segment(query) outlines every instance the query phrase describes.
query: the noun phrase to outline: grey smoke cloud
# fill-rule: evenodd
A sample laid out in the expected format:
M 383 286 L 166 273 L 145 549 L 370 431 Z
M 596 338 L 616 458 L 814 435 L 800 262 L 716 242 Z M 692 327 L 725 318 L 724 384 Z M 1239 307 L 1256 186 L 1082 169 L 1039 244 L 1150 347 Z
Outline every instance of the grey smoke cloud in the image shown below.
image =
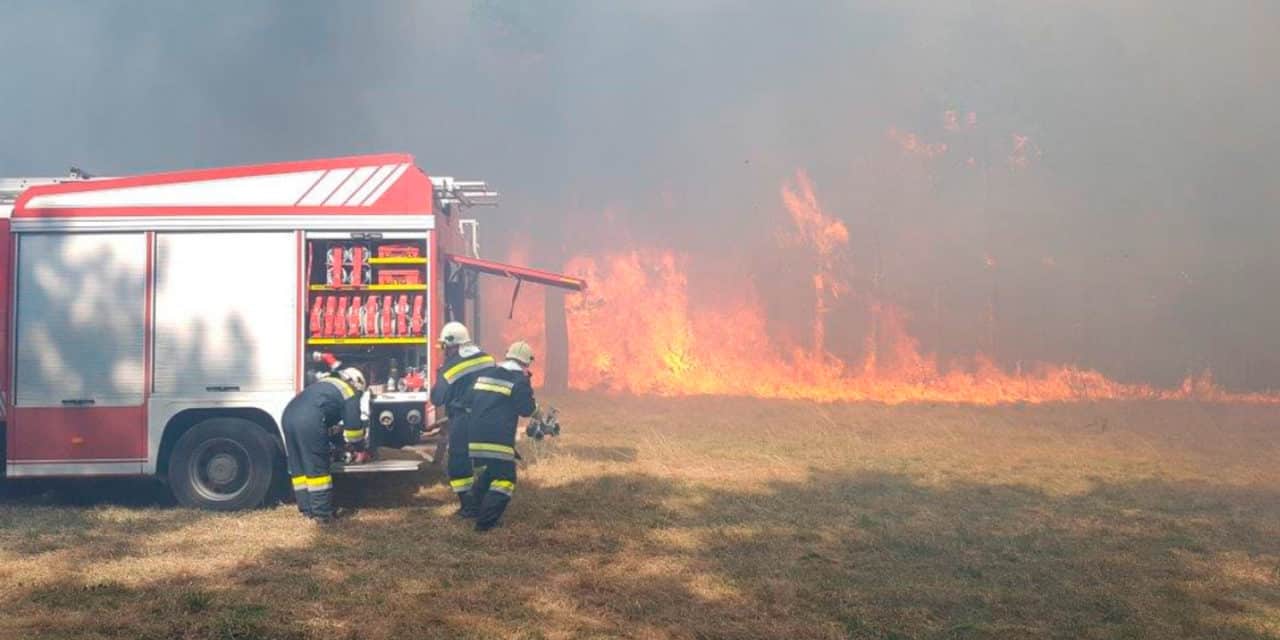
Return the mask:
M 1266 2 L 805 2 L 801 3 L 685 2 L 225 2 L 186 6 L 157 2 L 4 2 L 0 54 L 7 72 L 0 94 L 0 175 L 56 175 L 72 163 L 107 175 L 390 150 L 411 151 L 429 172 L 487 179 L 504 191 L 504 208 L 484 213 L 486 245 L 498 255 L 516 238 L 530 238 L 535 259 L 553 267 L 557 255 L 630 244 L 669 246 L 716 263 L 751 248 L 770 315 L 785 332 L 801 302 L 789 290 L 804 274 L 765 252 L 783 215 L 777 189 L 799 167 L 809 172 L 827 209 L 849 224 L 856 286 L 865 287 L 878 247 L 886 296 L 903 306 L 925 349 L 955 358 L 989 346 L 983 319 L 994 288 L 998 293 L 997 357 L 1010 366 L 1022 359 L 1077 362 L 1119 377 L 1170 384 L 1189 371 L 1212 366 L 1221 381 L 1239 388 L 1280 387 L 1277 232 L 1280 89 L 1280 8 Z M 856 358 L 860 318 L 856 296 L 833 316 L 832 348 Z M 908 153 L 887 134 L 891 128 L 949 148 L 932 161 Z M 1014 133 L 1028 137 L 1035 149 L 1024 168 L 1009 165 Z M 976 128 L 950 132 L 943 113 L 977 114 Z

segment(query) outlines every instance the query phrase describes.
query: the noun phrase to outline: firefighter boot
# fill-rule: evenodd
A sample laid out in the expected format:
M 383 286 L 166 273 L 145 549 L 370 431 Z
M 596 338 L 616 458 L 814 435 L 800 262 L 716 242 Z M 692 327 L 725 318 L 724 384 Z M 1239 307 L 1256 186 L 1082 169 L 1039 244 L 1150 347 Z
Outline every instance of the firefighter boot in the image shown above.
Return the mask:
M 453 515 L 458 518 L 465 519 L 473 519 L 477 517 L 479 513 L 480 501 L 480 495 L 474 489 L 458 494 L 460 507 Z
M 516 481 L 516 467 L 514 461 L 487 460 L 484 472 L 485 477 L 481 484 L 486 485 L 476 518 L 475 531 L 480 532 L 488 531 L 498 525 L 515 489 Z
M 332 477 L 328 474 L 316 476 L 307 476 L 306 480 L 308 489 L 311 512 L 311 517 L 320 524 L 328 524 L 334 520 L 334 510 L 332 502 Z
M 514 490 L 514 482 L 505 480 L 494 480 L 489 490 L 485 495 L 476 516 L 475 531 L 484 532 L 499 526 L 502 515 L 510 501 L 511 494 Z
M 487 473 L 487 466 L 488 460 L 479 460 L 472 458 L 471 462 L 474 470 L 473 479 L 470 490 L 464 495 L 460 495 L 461 501 L 461 507 L 455 515 L 462 518 L 471 519 L 478 517 L 480 509 L 492 478 Z
M 459 499 L 459 509 L 453 513 L 455 517 L 467 519 L 475 518 L 478 514 L 481 500 L 480 493 L 474 490 L 472 477 L 464 479 L 451 479 L 450 484 Z
M 296 505 L 299 511 L 304 517 L 311 518 L 312 516 L 310 501 L 310 495 L 307 485 L 305 475 L 296 475 L 291 478 Z

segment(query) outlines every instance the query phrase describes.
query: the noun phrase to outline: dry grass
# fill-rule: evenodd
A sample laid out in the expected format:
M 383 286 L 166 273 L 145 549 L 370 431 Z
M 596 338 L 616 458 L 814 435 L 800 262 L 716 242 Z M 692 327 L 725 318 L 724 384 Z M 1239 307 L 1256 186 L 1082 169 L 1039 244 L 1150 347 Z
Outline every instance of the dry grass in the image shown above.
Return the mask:
M 176 510 L 144 483 L 21 486 L 0 507 L 0 638 L 579 638 L 1280 638 L 1280 436 L 1275 409 L 1168 402 L 1004 408 L 837 406 L 731 399 L 645 400 L 576 395 L 560 399 L 567 430 L 558 442 L 524 444 L 527 461 L 506 527 L 482 537 L 448 517 L 453 503 L 434 475 L 422 489 L 390 479 L 343 482 L 344 501 L 359 511 L 338 527 L 321 531 L 301 523 L 290 505 L 235 516 Z

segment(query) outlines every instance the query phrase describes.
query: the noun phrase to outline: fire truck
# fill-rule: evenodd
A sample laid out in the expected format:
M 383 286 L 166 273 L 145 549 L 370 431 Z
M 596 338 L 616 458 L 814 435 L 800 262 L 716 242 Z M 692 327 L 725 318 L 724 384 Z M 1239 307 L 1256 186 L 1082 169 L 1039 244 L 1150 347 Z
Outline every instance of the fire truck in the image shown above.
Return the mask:
M 88 476 L 159 476 L 183 505 L 219 510 L 250 508 L 270 499 L 284 472 L 281 416 L 287 402 L 319 373 L 313 355 L 322 351 L 365 370 L 371 386 L 366 400 L 371 442 L 380 447 L 421 453 L 358 465 L 335 464 L 334 473 L 410 471 L 442 454 L 427 395 L 440 354 L 431 346 L 444 321 L 476 321 L 475 284 L 480 273 L 580 291 L 586 283 L 569 276 L 479 259 L 474 218 L 464 218 L 473 206 L 496 205 L 498 195 L 483 182 L 428 176 L 407 154 L 384 154 L 96 179 L 75 170 L 66 178 L 0 179 L 0 455 L 9 478 Z

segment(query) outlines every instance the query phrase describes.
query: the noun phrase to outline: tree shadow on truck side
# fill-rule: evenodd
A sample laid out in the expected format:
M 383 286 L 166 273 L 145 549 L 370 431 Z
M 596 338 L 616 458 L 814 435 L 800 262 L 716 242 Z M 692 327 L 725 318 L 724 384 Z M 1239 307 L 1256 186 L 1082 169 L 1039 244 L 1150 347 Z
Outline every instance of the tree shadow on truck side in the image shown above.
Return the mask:
M 162 263 L 156 267 L 151 318 L 141 293 L 148 277 L 133 250 L 145 251 L 141 241 L 131 251 L 106 241 L 86 251 L 82 242 L 65 237 L 32 241 L 22 238 L 26 259 L 20 259 L 18 340 L 20 355 L 16 374 L 20 407 L 28 396 L 36 406 L 58 407 L 59 392 L 39 391 L 70 379 L 66 394 L 106 399 L 105 405 L 141 406 L 149 394 L 152 410 L 165 411 L 167 398 L 215 408 L 222 402 L 210 388 L 254 390 L 262 381 L 251 356 L 259 350 L 258 337 L 236 305 L 236 292 L 255 285 L 251 282 L 224 283 L 216 288 L 199 292 L 227 310 L 222 318 L 183 317 L 178 309 L 161 306 L 161 292 L 184 284 L 172 281 Z M 250 447 L 268 447 L 266 474 L 279 473 L 272 462 L 280 453 L 278 428 L 270 414 L 260 409 L 231 408 L 176 416 L 164 432 L 158 461 L 161 478 L 167 474 L 169 457 L 180 445 L 185 434 L 203 420 L 216 415 L 242 419 L 244 429 L 257 431 L 242 439 Z M 14 446 L 7 453 L 20 456 L 47 438 L 95 438 L 95 434 L 46 429 L 36 424 L 9 425 Z M 133 441 L 112 445 L 144 458 L 157 443 L 148 437 L 148 424 L 139 424 L 126 436 Z M 120 500 L 109 492 L 87 490 L 95 485 L 63 481 L 50 484 L 62 494 L 79 493 L 83 502 Z M 276 333 L 287 332 L 292 345 L 296 322 L 296 313 L 281 314 Z M 94 357 L 101 350 L 124 345 L 114 362 Z M 295 364 L 292 356 L 280 367 L 289 371 L 289 388 L 281 387 L 281 393 L 289 394 Z M 147 377 L 143 362 L 154 356 L 153 371 L 164 374 L 154 379 Z M 25 480 L 10 491 L 29 497 L 32 491 Z M 148 318 L 159 328 L 144 341 Z M 93 364 L 84 371 L 77 368 L 78 361 Z M 33 254 L 44 242 L 49 251 Z M 155 388 L 142 389 L 147 380 Z M 49 339 L 64 334 L 70 339 Z M 67 471 L 77 471 L 73 461 Z

